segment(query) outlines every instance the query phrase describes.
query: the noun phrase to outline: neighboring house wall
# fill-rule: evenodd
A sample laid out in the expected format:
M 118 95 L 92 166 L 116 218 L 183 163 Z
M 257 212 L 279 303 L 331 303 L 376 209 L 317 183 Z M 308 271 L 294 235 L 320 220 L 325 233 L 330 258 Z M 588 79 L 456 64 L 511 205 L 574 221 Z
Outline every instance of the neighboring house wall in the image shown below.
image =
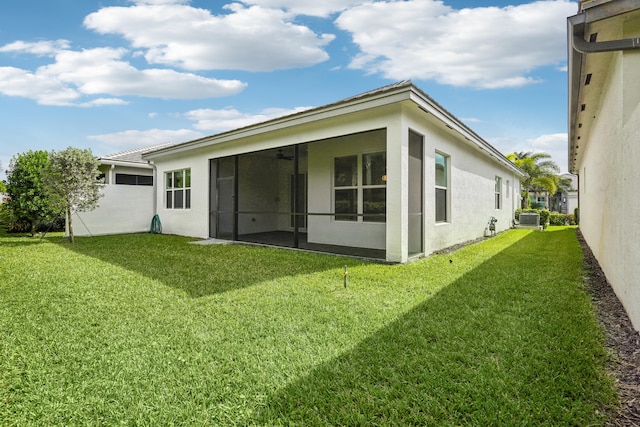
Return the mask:
M 640 79 L 638 79 L 640 67 L 640 52 L 627 53 L 615 53 L 608 72 L 608 77 L 603 91 L 604 95 L 600 108 L 593 113 L 596 117 L 578 171 L 580 175 L 580 228 L 594 254 L 637 329 L 640 328 L 640 284 L 637 279 L 640 275 L 640 228 L 636 219 L 640 216 L 640 198 L 638 194 L 640 151 L 640 109 L 637 104 L 640 97 Z M 635 100 L 635 105 L 624 103 L 630 98 Z
M 637 193 L 640 176 L 640 58 L 640 50 L 619 50 L 608 53 L 590 53 L 579 56 L 570 75 L 573 83 L 570 111 L 571 136 L 570 141 L 570 166 L 573 172 L 579 174 L 580 220 L 580 229 L 615 292 L 625 308 L 635 328 L 640 329 L 640 224 L 637 220 L 640 215 L 640 198 Z M 640 37 L 640 12 L 636 7 L 631 16 L 622 16 L 607 20 L 587 21 L 584 38 L 588 40 L 590 34 L 598 33 L 598 40 L 616 40 Z M 579 14 L 574 21 L 577 27 L 585 14 Z M 584 85 L 585 73 L 589 73 L 590 85 Z M 600 11 L 596 5 L 591 11 Z
M 552 208 L 563 214 L 574 214 L 575 210 L 578 206 L 578 182 L 577 175 L 564 173 L 566 174 L 559 175 L 561 178 L 571 180 L 571 186 L 569 191 L 562 193 L 558 193 L 554 196 Z
M 74 213 L 72 219 L 74 235 L 79 236 L 148 232 L 154 214 L 153 207 L 153 187 L 147 186 L 119 185 L 103 185 L 103 192 L 104 196 L 100 199 L 98 208 L 92 211 Z
M 144 169 L 137 167 L 133 167 L 109 165 L 100 165 L 100 172 L 105 175 L 104 180 L 104 184 L 117 184 L 119 176 L 127 176 L 131 177 L 136 176 L 145 176 L 152 177 L 153 173 L 152 169 Z
M 575 210 L 578 206 L 578 191 L 569 191 L 569 192 L 561 194 L 560 203 L 559 201 L 560 207 L 560 213 L 567 214 L 574 214 Z

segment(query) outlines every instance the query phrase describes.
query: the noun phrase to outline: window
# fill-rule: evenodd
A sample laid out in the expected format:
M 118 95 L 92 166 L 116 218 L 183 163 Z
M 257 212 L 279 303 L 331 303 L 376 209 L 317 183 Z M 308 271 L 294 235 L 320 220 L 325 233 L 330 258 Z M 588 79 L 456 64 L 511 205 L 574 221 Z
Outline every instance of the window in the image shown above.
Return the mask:
M 507 199 L 510 198 L 511 188 L 510 182 L 508 179 L 506 182 L 506 197 Z
M 153 176 L 140 175 L 128 174 L 116 173 L 115 183 L 119 185 L 132 185 L 153 186 Z
M 436 152 L 435 155 L 435 204 L 436 222 L 446 222 L 448 213 L 447 211 L 448 189 L 448 157 L 440 153 Z
M 190 209 L 191 205 L 191 182 L 190 169 L 184 169 L 165 173 L 166 193 L 166 209 Z
M 380 152 L 352 156 L 338 157 L 334 159 L 334 205 L 335 219 L 341 221 L 357 221 L 360 214 L 364 222 L 386 222 L 386 153 Z
M 378 153 L 362 154 L 362 161 L 363 211 L 363 221 L 368 222 L 386 222 L 386 152 Z
M 339 157 L 334 159 L 334 190 L 335 198 L 334 203 L 335 209 L 335 220 L 348 221 L 357 221 L 358 206 L 357 202 L 358 186 L 357 179 L 358 175 L 357 170 L 357 156 L 348 156 L 346 157 Z
M 501 191 L 502 187 L 502 181 L 501 177 L 497 176 L 495 178 L 495 209 L 502 209 L 502 195 Z

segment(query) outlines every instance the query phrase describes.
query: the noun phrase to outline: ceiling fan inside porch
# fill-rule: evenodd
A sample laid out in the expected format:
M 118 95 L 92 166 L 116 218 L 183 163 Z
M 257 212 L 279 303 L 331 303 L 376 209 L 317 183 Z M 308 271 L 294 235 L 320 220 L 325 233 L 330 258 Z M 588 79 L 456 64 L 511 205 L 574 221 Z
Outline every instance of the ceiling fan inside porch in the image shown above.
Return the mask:
M 288 156 L 283 153 L 283 149 L 279 149 L 277 155 L 276 153 L 276 158 L 279 160 L 293 160 L 293 156 Z

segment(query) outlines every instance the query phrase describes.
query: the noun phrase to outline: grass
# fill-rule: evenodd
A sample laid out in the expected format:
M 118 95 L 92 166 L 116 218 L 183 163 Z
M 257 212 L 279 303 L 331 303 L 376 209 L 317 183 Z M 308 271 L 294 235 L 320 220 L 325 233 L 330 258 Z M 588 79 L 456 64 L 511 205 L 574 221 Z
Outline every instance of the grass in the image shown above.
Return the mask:
M 79 238 L 72 246 L 59 237 L 36 239 L 0 235 L 0 424 L 9 426 L 64 425 L 599 425 L 606 419 L 602 412 L 616 404 L 614 387 L 604 368 L 607 357 L 589 298 L 582 287 L 582 255 L 573 229 L 553 228 L 551 232 L 511 231 L 448 255 L 440 255 L 407 265 L 383 265 L 332 256 L 237 245 L 209 246 L 190 245 L 187 238 L 159 235 L 138 235 Z M 349 287 L 343 287 L 343 265 L 349 268 Z

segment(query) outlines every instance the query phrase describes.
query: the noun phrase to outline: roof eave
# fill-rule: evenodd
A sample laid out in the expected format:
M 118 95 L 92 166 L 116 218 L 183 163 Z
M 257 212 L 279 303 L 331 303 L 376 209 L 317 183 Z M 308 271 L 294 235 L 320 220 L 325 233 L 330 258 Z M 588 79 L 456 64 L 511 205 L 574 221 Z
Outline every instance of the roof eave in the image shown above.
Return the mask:
M 268 132 L 276 131 L 284 128 L 301 125 L 321 119 L 332 118 L 348 112 L 361 111 L 380 106 L 392 104 L 410 98 L 411 89 L 415 87 L 410 81 L 403 81 L 387 87 L 387 89 L 383 88 L 352 97 L 335 103 L 299 112 L 259 123 L 186 142 L 146 153 L 141 157 L 147 160 L 171 154 L 176 154 L 182 152 Z
M 453 132 L 461 136 L 471 145 L 483 152 L 483 154 L 491 158 L 510 169 L 524 179 L 528 175 L 519 168 L 502 153 L 481 137 L 474 131 L 458 119 L 424 92 L 418 88 L 414 86 L 414 96 L 412 99 L 423 111 L 431 114 Z
M 573 173 L 577 173 L 577 162 L 580 155 L 578 151 L 578 122 L 582 85 L 585 80 L 584 71 L 589 52 L 601 52 L 637 48 L 638 39 L 617 40 L 604 42 L 585 42 L 584 37 L 590 24 L 609 19 L 635 11 L 639 9 L 637 0 L 603 0 L 581 6 L 578 14 L 567 18 L 568 77 L 568 170 Z M 591 45 L 593 49 L 582 53 L 576 46 L 576 41 L 583 46 Z M 598 50 L 597 45 L 604 46 Z
M 339 116 L 346 113 L 362 111 L 405 101 L 410 101 L 417 105 L 423 111 L 432 115 L 446 126 L 482 151 L 484 155 L 491 157 L 523 178 L 527 175 L 512 162 L 508 160 L 505 156 L 416 86 L 410 81 L 404 81 L 386 87 L 349 98 L 335 103 L 256 124 L 164 148 L 143 154 L 142 158 L 148 160 L 167 155 L 175 154 L 212 145 L 252 136 L 262 133 L 276 131 L 288 127 L 301 125 L 322 119 L 326 119 Z

